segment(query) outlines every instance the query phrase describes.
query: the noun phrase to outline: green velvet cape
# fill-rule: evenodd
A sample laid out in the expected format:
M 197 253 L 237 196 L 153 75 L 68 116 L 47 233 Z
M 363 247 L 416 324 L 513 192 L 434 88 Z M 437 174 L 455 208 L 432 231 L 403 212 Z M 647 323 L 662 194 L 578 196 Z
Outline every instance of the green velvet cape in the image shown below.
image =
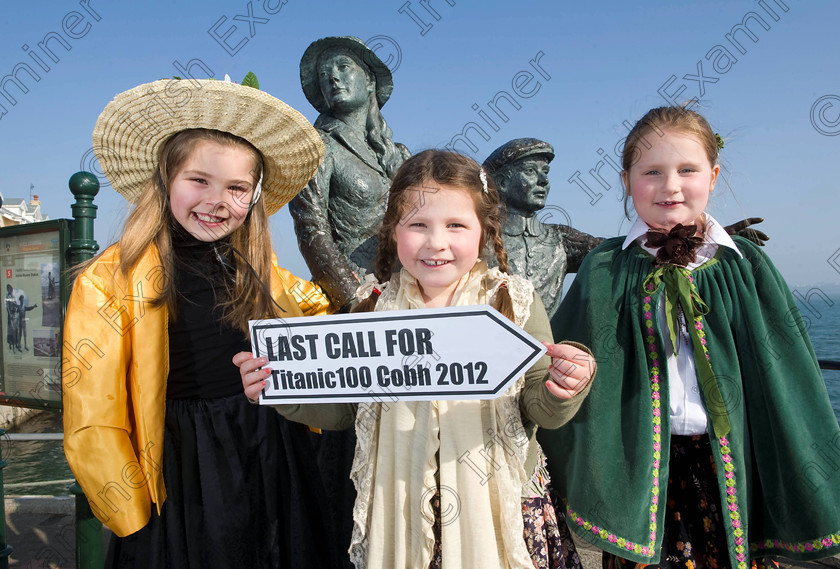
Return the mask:
M 723 438 L 710 437 L 716 464 L 732 568 L 745 569 L 751 558 L 770 554 L 805 560 L 840 554 L 840 432 L 811 343 L 787 285 L 764 253 L 750 241 L 734 238 L 745 258 L 722 246 L 716 258 L 691 272 L 697 292 L 710 308 L 699 325 L 732 430 Z M 608 240 L 587 256 L 553 323 L 554 338 L 577 341 L 592 348 L 599 368 L 590 393 L 577 415 L 563 428 L 539 431 L 538 438 L 546 453 L 553 483 L 564 499 L 567 522 L 576 533 L 599 548 L 640 563 L 658 563 L 662 537 L 668 475 L 670 437 L 667 370 L 657 308 L 664 286 L 645 294 L 642 283 L 653 268 L 653 258 L 636 244 L 622 250 L 623 237 Z

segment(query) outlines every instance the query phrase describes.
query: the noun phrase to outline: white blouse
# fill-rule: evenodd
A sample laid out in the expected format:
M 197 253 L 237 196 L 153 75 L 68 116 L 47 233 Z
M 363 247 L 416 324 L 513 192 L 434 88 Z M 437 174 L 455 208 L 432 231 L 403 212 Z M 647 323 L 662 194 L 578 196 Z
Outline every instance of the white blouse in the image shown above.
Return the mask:
M 677 356 L 668 334 L 664 299 L 664 295 L 660 300 L 658 308 L 658 326 L 661 337 L 663 337 L 667 356 L 667 367 L 669 386 L 670 425 L 672 434 L 681 435 L 692 435 L 707 433 L 707 415 L 703 406 L 695 368 L 691 338 L 685 326 L 684 316 L 680 316 L 680 330 L 676 337 L 680 347 Z M 743 256 L 732 239 L 718 222 L 706 212 L 706 232 L 703 244 L 698 248 L 695 262 L 690 263 L 686 268 L 693 270 L 713 258 L 717 252 L 719 246 L 725 246 L 734 250 L 739 256 Z M 636 219 L 621 248 L 625 249 L 638 240 L 644 250 L 655 256 L 658 249 L 652 249 L 645 246 L 646 234 L 651 228 L 640 218 Z

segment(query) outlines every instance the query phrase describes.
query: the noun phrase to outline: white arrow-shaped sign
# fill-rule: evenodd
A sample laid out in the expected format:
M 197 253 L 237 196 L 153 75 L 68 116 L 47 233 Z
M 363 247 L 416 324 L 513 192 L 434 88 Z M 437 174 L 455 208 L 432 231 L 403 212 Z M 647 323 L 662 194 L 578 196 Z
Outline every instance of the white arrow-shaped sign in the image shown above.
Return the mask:
M 250 322 L 254 357 L 267 356 L 272 371 L 260 400 L 262 404 L 364 402 L 391 400 L 491 399 L 499 396 L 547 351 L 544 346 L 489 305 L 378 312 L 254 321 Z

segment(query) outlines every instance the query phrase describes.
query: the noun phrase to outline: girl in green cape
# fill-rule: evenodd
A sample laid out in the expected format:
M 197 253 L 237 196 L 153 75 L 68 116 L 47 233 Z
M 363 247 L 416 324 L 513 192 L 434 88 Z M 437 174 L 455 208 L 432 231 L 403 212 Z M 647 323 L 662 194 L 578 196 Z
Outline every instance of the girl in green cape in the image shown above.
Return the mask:
M 724 144 L 701 115 L 683 108 L 664 107 L 651 110 L 633 127 L 624 145 L 622 179 L 639 217 L 627 236 L 607 240 L 588 255 L 560 309 L 553 335 L 589 345 L 597 359 L 600 379 L 578 413 L 564 428 L 539 433 L 551 474 L 565 502 L 567 521 L 576 533 L 605 551 L 604 566 L 613 569 L 640 563 L 687 569 L 754 566 L 767 554 L 804 560 L 832 556 L 840 551 L 840 433 L 810 341 L 789 289 L 769 259 L 751 241 L 727 235 L 718 222 L 704 211 L 719 174 L 718 153 Z

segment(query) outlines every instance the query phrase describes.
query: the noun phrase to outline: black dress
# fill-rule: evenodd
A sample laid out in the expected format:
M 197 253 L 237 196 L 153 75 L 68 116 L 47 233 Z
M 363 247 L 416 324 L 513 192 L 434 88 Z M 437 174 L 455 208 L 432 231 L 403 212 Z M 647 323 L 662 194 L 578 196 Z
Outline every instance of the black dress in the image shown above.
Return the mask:
M 195 241 L 191 236 L 180 234 L 175 237 L 178 301 L 177 315 L 169 323 L 170 369 L 167 386 L 163 472 L 167 496 L 159 516 L 153 506 L 152 518 L 144 528 L 128 537 L 112 539 L 106 565 L 110 567 L 199 569 L 226 568 L 308 568 L 337 566 L 340 552 L 306 426 L 285 420 L 271 408 L 250 404 L 244 395 L 238 370 L 230 361 L 234 353 L 251 348 L 240 332 L 224 324 L 214 304 L 231 278 L 211 244 Z

